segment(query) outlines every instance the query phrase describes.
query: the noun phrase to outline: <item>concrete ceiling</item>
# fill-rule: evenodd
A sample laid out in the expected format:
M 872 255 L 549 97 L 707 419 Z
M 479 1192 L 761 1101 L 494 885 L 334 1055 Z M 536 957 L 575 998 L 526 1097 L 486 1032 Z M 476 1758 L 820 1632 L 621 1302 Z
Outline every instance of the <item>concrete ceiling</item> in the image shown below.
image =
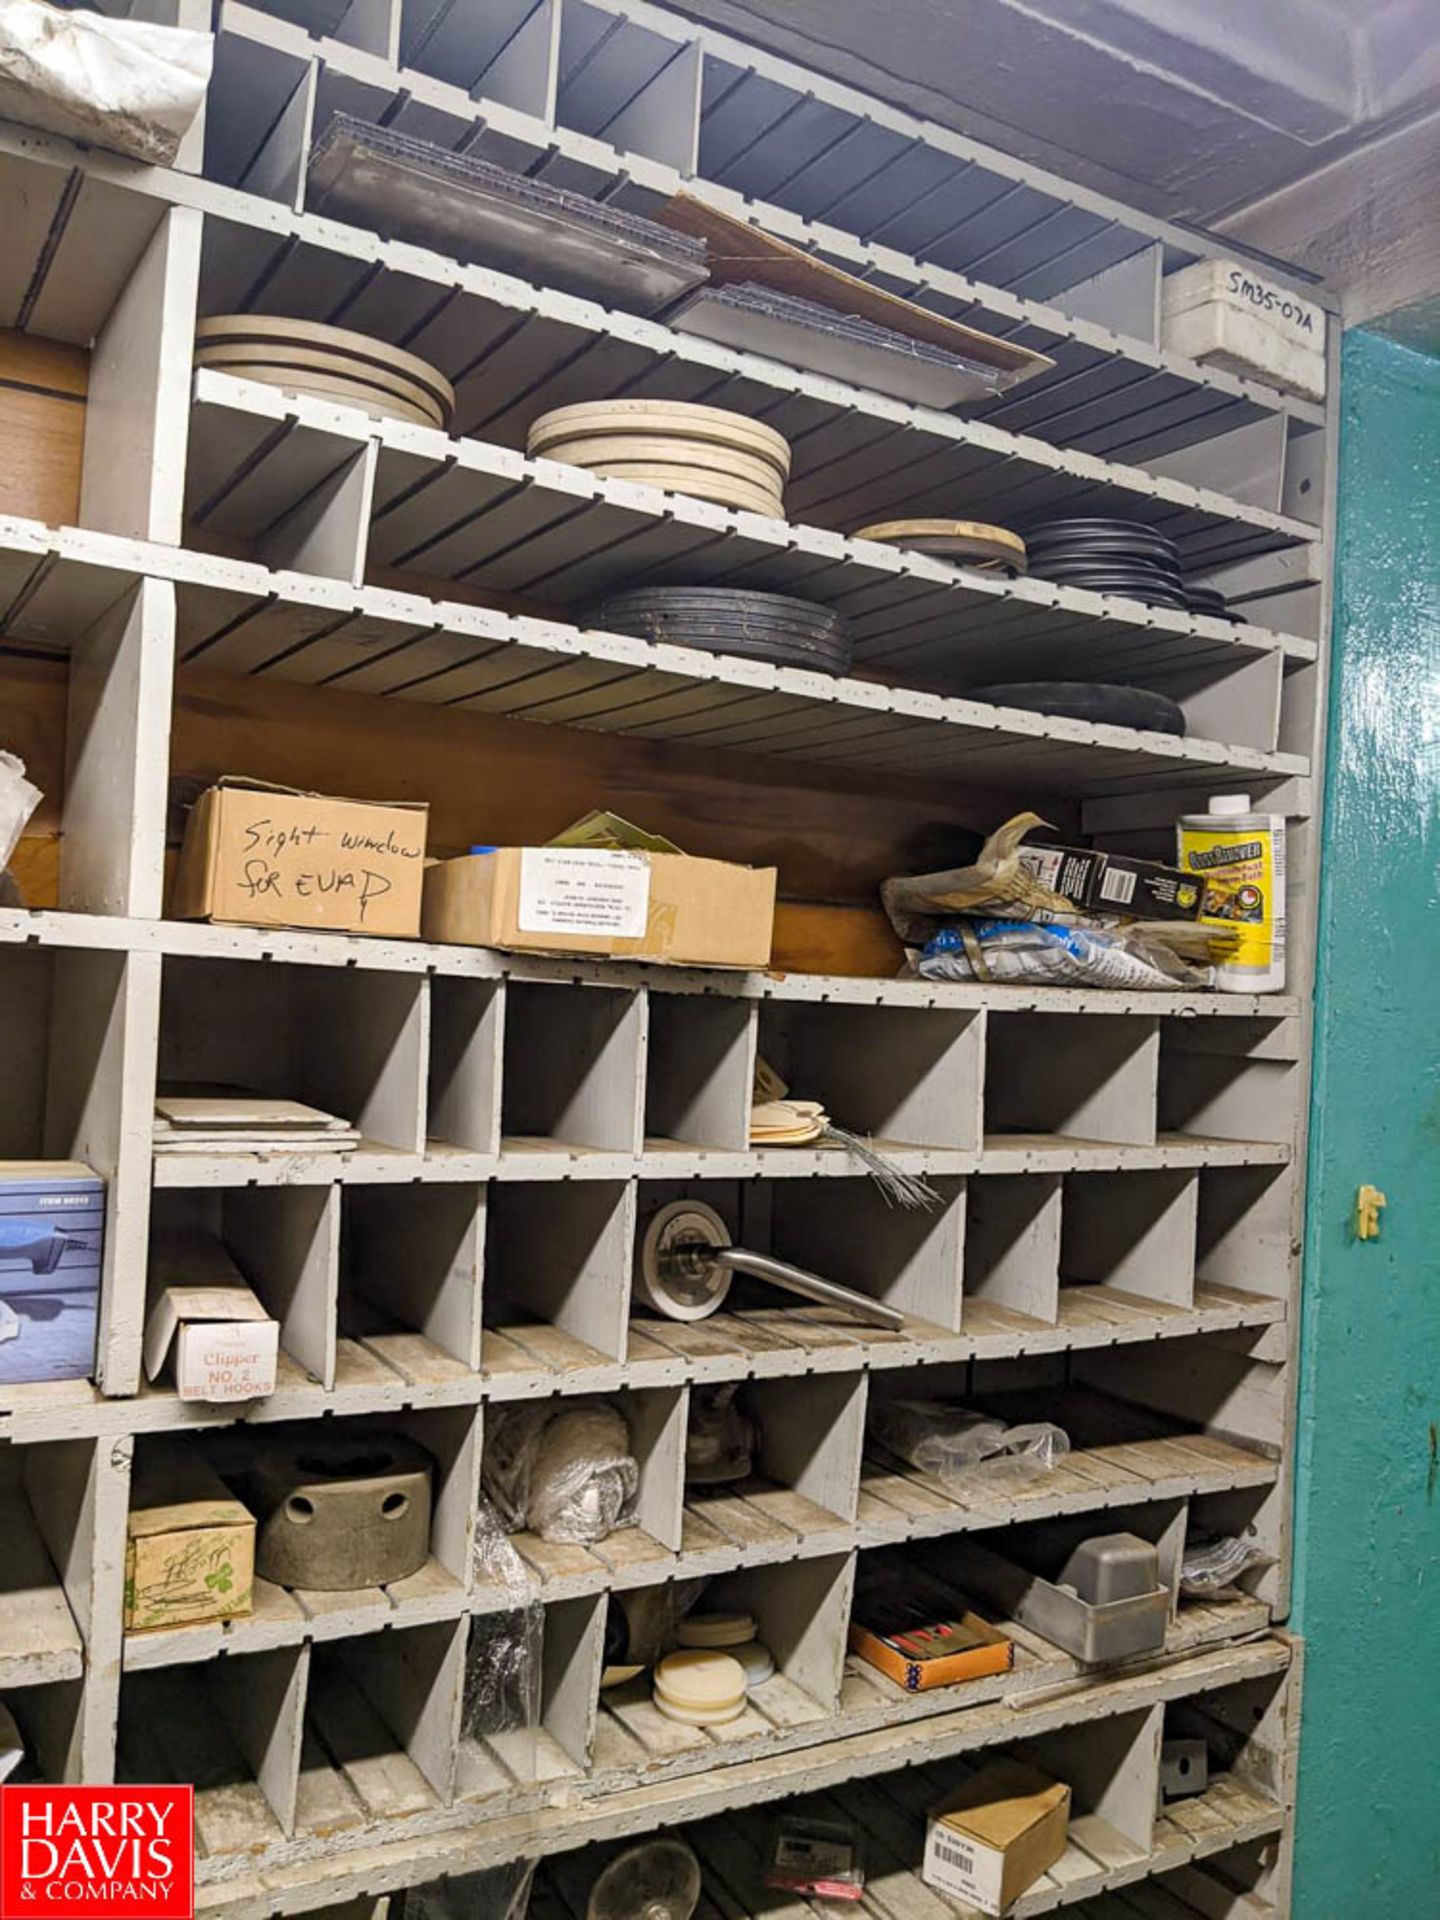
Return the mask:
M 682 0 L 683 10 L 698 19 L 1154 212 L 1211 224 L 1368 145 L 1434 115 L 1440 127 L 1440 0 L 887 0 L 878 5 L 842 0 Z

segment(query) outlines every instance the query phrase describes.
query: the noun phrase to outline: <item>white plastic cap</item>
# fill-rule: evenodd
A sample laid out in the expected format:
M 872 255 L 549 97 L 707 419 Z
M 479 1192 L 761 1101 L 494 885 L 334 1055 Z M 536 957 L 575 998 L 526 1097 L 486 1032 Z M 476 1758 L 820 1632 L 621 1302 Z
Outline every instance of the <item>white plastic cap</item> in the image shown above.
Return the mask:
M 1252 809 L 1251 796 L 1243 794 L 1214 795 L 1209 799 L 1208 812 L 1213 815 L 1232 816 L 1248 814 Z

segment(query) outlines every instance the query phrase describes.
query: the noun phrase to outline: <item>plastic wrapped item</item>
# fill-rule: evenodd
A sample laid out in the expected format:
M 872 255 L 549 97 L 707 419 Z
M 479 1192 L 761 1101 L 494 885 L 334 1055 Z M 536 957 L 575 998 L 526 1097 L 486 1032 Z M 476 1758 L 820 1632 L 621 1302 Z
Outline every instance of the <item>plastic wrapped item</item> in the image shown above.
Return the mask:
M 1204 989 L 1214 985 L 1214 969 L 1205 960 L 1186 958 L 1184 948 L 1204 954 L 1209 944 L 1203 930 L 1180 925 L 1139 923 L 1111 928 L 1050 925 L 1022 921 L 970 920 L 940 930 L 927 941 L 916 962 L 916 971 L 923 979 L 1029 985 L 1147 990 Z
M 214 41 L 212 34 L 43 4 L 43 0 L 0 0 L 0 116 L 128 155 L 151 164 L 170 166 L 203 101 L 211 75 Z
M 1181 1566 L 1180 1591 L 1184 1597 L 1203 1599 L 1235 1584 L 1245 1572 L 1272 1564 L 1273 1557 L 1252 1541 L 1233 1534 L 1214 1537 L 1196 1537 L 1187 1543 Z
M 852 1821 L 837 1819 L 819 1819 L 786 1812 L 778 1817 L 771 1831 L 764 1872 L 765 1886 L 820 1900 L 859 1902 L 864 1895 L 865 1879 L 859 1835 Z
M 536 1772 L 536 1736 L 541 1710 L 544 1611 L 538 1585 L 504 1532 L 498 1513 L 483 1496 L 479 1504 L 473 1554 L 476 1586 L 482 1591 L 500 1589 L 507 1603 L 499 1610 L 478 1612 L 471 1623 L 462 1696 L 461 1744 L 488 1748 L 519 1781 L 533 1780 Z M 452 1909 L 435 1907 L 437 1920 Z M 429 1909 L 416 1909 L 429 1920 Z
M 0 751 L 0 906 L 23 905 L 18 889 L 6 870 L 24 831 L 42 796 L 40 789 L 27 779 L 25 763 L 9 752 Z
M 610 1405 L 583 1401 L 497 1407 L 489 1417 L 482 1482 L 507 1531 L 530 1530 L 546 1541 L 584 1544 L 602 1540 L 618 1528 L 634 1525 L 640 1470 L 630 1451 L 630 1432 L 622 1415 Z
M 737 1397 L 740 1383 L 729 1382 L 709 1385 L 701 1384 L 692 1387 L 685 1455 L 685 1480 L 692 1485 L 719 1485 L 744 1480 L 753 1470 L 754 1456 L 759 1437 L 757 1426 Z
M 1009 1427 L 998 1419 L 943 1401 L 898 1399 L 878 1401 L 869 1413 L 869 1434 L 895 1456 L 947 1486 L 973 1489 L 978 1485 L 997 1488 L 1028 1483 L 1060 1465 L 1071 1449 L 1068 1437 L 1060 1427 L 1047 1423 L 1030 1423 Z
M 398 1896 L 398 1905 L 392 1905 L 393 1920 L 523 1920 L 528 1908 L 536 1861 L 521 1860 L 409 1889 Z

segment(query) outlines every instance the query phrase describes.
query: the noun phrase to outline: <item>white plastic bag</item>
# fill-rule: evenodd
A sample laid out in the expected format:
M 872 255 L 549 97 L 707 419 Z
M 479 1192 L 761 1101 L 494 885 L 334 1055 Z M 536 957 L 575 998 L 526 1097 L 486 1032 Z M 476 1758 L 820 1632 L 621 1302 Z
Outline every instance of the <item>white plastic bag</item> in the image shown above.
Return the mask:
M 210 33 L 115 18 L 89 11 L 60 9 L 38 0 L 0 0 L 0 116 L 119 152 L 156 165 L 171 165 L 204 100 L 212 69 L 214 37 Z
M 40 789 L 27 779 L 25 763 L 9 752 L 0 751 L 0 874 L 4 873 L 23 833 L 42 796 Z
M 900 1459 L 952 1489 L 981 1487 L 998 1491 L 1009 1485 L 1022 1485 L 1060 1466 L 1070 1450 L 1069 1437 L 1056 1425 L 1036 1422 L 1009 1427 L 999 1419 L 942 1401 L 898 1399 L 878 1401 L 871 1409 L 868 1427 L 873 1438 Z

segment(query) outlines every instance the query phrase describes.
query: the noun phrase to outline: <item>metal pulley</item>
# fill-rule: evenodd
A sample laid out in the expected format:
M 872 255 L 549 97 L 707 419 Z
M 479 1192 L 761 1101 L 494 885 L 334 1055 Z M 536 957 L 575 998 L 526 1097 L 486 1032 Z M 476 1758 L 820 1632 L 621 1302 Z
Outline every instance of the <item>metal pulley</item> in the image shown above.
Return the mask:
M 701 1320 L 720 1309 L 736 1273 L 746 1273 L 821 1304 L 841 1309 L 872 1325 L 898 1331 L 903 1325 L 902 1313 L 863 1294 L 765 1254 L 734 1246 L 725 1222 L 716 1210 L 700 1200 L 681 1200 L 665 1204 L 650 1217 L 642 1240 L 635 1279 L 636 1289 L 645 1302 L 664 1316 L 683 1321 Z

